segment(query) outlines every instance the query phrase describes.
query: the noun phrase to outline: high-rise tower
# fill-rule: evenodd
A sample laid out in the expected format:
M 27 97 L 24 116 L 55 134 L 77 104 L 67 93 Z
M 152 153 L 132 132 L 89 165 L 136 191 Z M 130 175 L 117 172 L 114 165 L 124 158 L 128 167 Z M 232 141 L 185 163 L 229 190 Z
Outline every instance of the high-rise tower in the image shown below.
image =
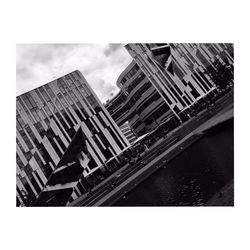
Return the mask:
M 82 174 L 86 177 L 97 170 L 101 171 L 101 166 L 110 158 L 119 154 L 130 145 L 126 138 L 120 130 L 89 85 L 86 80 L 78 70 L 53 81 L 19 96 L 16 99 L 16 125 L 17 129 L 16 134 L 17 182 L 17 199 L 19 204 L 26 205 L 32 205 L 44 188 L 50 176 L 57 169 L 61 159 L 64 155 L 72 141 L 77 131 L 81 130 L 88 155 L 90 159 Z M 70 198 L 75 199 L 83 193 L 75 186 Z

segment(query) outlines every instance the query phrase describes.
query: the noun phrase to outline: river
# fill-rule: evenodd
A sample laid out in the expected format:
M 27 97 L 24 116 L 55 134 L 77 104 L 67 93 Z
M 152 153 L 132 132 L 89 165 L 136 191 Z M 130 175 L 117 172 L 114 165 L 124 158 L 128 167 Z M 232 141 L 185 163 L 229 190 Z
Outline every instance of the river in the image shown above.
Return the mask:
M 228 121 L 209 130 L 205 135 L 168 163 L 157 171 L 115 203 L 113 206 L 200 206 L 205 204 L 216 192 L 234 178 L 234 132 L 233 119 Z

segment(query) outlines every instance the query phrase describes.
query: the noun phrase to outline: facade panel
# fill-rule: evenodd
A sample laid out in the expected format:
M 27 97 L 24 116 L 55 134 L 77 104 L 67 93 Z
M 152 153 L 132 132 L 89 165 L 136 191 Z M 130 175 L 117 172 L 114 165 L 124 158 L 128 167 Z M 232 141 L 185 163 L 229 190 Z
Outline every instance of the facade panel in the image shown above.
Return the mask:
M 173 112 L 181 122 L 180 113 L 201 98 L 209 94 L 210 92 L 215 90 L 218 85 L 227 84 L 220 81 L 220 75 L 222 74 L 226 75 L 228 81 L 233 81 L 233 44 L 189 44 L 175 44 L 127 44 L 126 48 L 130 54 L 146 75 Z

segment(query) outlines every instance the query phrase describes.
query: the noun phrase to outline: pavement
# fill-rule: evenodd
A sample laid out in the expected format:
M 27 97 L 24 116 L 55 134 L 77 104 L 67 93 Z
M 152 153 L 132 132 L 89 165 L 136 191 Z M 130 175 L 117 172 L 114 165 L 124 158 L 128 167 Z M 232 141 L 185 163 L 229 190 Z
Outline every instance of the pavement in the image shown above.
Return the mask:
M 204 131 L 213 127 L 219 124 L 220 123 L 230 119 L 234 117 L 234 114 L 233 105 L 231 105 L 231 109 L 228 110 L 221 114 L 221 113 L 218 114 L 211 119 L 207 122 L 200 126 L 196 131 L 196 133 L 204 132 Z

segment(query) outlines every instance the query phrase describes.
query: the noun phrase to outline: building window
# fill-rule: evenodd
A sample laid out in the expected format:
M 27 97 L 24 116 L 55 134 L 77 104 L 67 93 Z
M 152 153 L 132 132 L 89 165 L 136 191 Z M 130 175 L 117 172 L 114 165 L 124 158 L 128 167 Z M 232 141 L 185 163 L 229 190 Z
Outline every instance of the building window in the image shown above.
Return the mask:
M 29 149 L 29 150 L 33 149 L 33 146 L 31 142 L 24 131 L 22 130 L 21 129 L 20 133 L 27 146 Z
M 43 137 L 45 135 L 45 131 L 43 127 L 40 122 L 36 122 L 38 123 L 34 124 L 35 127 L 41 137 Z
M 55 103 L 56 106 L 60 111 L 64 109 L 63 108 L 58 100 L 56 100 Z
M 73 105 L 73 102 L 68 94 L 65 94 L 65 96 L 67 100 L 70 105 Z
M 40 91 L 45 100 L 46 102 L 47 100 L 47 102 L 51 100 L 50 98 L 43 88 L 42 86 L 40 89 Z
M 78 98 L 76 96 L 71 89 L 69 92 L 69 94 L 72 98 L 75 103 L 78 102 Z
M 18 154 L 16 152 L 16 161 L 17 165 L 21 168 L 24 168 L 24 165 Z
M 49 86 L 48 84 L 46 85 L 45 86 L 45 87 L 50 97 L 53 98 L 55 97 L 55 95 L 52 90 Z
M 64 107 L 68 107 L 68 105 L 62 95 L 61 95 L 59 92 L 58 97 Z
M 19 114 L 15 117 L 17 117 L 17 120 L 21 126 L 22 128 L 25 124 L 23 120 Z
M 16 104 L 16 106 L 18 111 L 21 112 L 23 111 L 22 107 L 19 101 L 17 99 Z
M 44 108 L 48 116 L 52 116 L 52 113 L 46 104 L 44 107 Z
M 37 110 L 32 110 L 32 114 L 35 120 L 35 123 L 40 121 L 40 118 L 37 113 Z

